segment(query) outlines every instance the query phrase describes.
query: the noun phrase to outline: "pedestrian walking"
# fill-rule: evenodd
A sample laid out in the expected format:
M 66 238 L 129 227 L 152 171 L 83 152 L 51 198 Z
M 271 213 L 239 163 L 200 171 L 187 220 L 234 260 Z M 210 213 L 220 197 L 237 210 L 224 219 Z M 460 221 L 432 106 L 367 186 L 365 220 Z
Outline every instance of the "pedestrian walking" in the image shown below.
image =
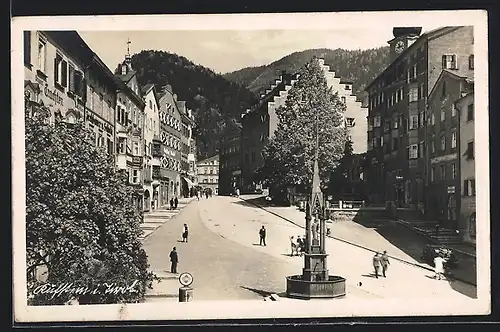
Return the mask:
M 379 272 L 381 268 L 381 258 L 379 253 L 378 252 L 374 255 L 373 260 L 373 265 L 375 273 L 375 276 L 378 280 L 379 274 Z
M 196 197 L 199 202 L 200 196 L 199 191 L 196 191 Z
M 435 279 L 440 280 L 444 277 L 444 260 L 439 253 L 439 250 L 436 250 L 437 255 L 434 259 L 434 263 Z
M 173 247 L 172 251 L 170 253 L 171 269 L 171 273 L 177 273 L 178 255 L 177 250 L 176 252 L 176 247 Z
M 185 223 L 184 222 L 182 235 L 183 241 L 184 242 L 188 243 L 188 225 Z
M 291 251 L 290 257 L 291 256 L 298 255 L 297 246 L 296 242 L 295 244 L 294 236 L 292 236 L 288 239 L 290 239 Z
M 236 197 L 238 197 L 239 199 L 240 194 L 240 190 L 238 187 L 236 190 Z
M 177 195 L 174 200 L 174 209 L 177 209 L 179 201 L 178 200 Z
M 300 252 L 300 256 L 303 256 L 304 252 L 305 254 L 306 241 L 305 236 L 300 237 L 300 236 L 297 237 L 300 239 L 299 246 Z
M 170 209 L 173 210 L 174 208 L 174 202 L 173 198 L 171 198 L 169 204 L 170 202 Z
M 206 199 L 210 198 L 209 197 L 209 193 L 208 190 L 206 191 L 205 192 Z
M 381 258 L 381 264 L 383 277 L 386 277 L 386 273 L 390 264 L 389 257 L 388 259 L 387 251 L 384 250 L 382 255 Z
M 259 244 L 264 246 L 266 246 L 266 240 L 265 242 L 266 236 L 266 230 L 264 226 L 262 226 L 262 227 L 259 231 L 260 240 Z

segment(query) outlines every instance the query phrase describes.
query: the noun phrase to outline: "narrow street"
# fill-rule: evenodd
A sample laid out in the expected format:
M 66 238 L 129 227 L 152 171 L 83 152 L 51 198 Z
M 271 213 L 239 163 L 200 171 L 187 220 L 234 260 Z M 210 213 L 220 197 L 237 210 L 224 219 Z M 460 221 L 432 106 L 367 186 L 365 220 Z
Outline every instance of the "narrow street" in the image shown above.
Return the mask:
M 176 276 L 169 273 L 169 264 L 168 254 L 174 245 L 179 253 L 179 272 L 190 272 L 193 276 L 194 300 L 217 300 L 260 299 L 270 293 L 276 293 L 283 296 L 286 286 L 285 277 L 294 274 L 301 274 L 303 259 L 298 257 L 290 257 L 289 237 L 304 234 L 301 228 L 240 199 L 231 197 L 217 196 L 192 202 L 174 218 L 167 221 L 145 240 L 145 247 L 148 253 L 151 269 L 164 278 L 150 293 L 147 301 L 177 300 L 177 293 L 180 286 Z M 328 263 L 330 274 L 341 275 L 347 279 L 347 296 L 361 299 L 378 298 L 403 298 L 456 299 L 471 298 L 475 296 L 475 287 L 460 282 L 443 280 L 439 281 L 432 279 L 432 272 L 392 259 L 387 278 L 376 279 L 371 274 L 372 270 L 371 261 L 373 252 L 332 239 L 327 240 Z M 263 224 L 268 232 L 266 247 L 258 245 L 258 230 Z M 190 236 L 188 244 L 180 242 L 182 226 L 185 222 L 189 224 Z M 379 242 L 380 250 L 387 249 L 389 254 L 396 253 L 397 248 L 388 242 Z M 363 241 L 362 235 L 358 240 Z

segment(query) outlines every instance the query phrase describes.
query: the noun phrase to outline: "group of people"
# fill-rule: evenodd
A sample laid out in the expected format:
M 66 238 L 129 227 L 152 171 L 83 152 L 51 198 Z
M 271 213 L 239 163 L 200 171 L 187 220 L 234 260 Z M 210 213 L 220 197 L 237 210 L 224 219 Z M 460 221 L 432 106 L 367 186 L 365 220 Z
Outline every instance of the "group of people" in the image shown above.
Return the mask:
M 212 197 L 212 191 L 206 190 L 204 192 L 198 191 L 196 191 L 196 197 L 199 202 L 201 196 L 202 198 L 204 194 L 207 200 L 210 197 Z
M 378 279 L 381 271 L 382 275 L 380 276 L 386 277 L 386 273 L 390 264 L 389 257 L 388 259 L 387 251 L 383 251 L 382 255 L 378 252 L 374 255 L 373 260 L 373 265 L 375 273 L 375 277 Z
M 170 209 L 173 210 L 177 209 L 178 205 L 179 202 L 177 197 L 173 198 L 171 198 L 170 201 Z
M 299 236 L 298 234 L 296 241 L 294 240 L 294 236 L 291 236 L 290 238 L 291 252 L 290 256 L 302 256 L 305 251 L 305 239 L 301 238 L 300 234 Z

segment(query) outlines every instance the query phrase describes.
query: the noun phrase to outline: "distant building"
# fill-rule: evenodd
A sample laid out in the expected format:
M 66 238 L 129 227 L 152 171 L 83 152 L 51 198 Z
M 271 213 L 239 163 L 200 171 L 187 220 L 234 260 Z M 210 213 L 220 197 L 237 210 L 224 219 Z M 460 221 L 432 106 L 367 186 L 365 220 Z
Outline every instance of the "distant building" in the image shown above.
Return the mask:
M 417 208 L 421 211 L 425 209 L 424 191 L 426 179 L 429 175 L 427 168 L 429 157 L 426 152 L 426 122 L 428 117 L 426 113 L 428 92 L 432 89 L 443 69 L 447 69 L 460 76 L 468 76 L 470 59 L 473 55 L 473 47 L 474 39 L 472 26 L 439 27 L 420 36 L 421 28 L 393 28 L 394 38 L 389 41 L 390 48 L 391 64 L 366 87 L 369 97 L 367 166 L 365 170 L 365 175 L 369 185 L 371 203 L 395 202 L 396 205 Z
M 144 114 L 145 118 L 143 127 L 144 131 L 144 162 L 143 166 L 144 170 L 144 211 L 148 211 L 156 209 L 158 206 L 158 195 L 154 194 L 153 177 L 153 166 L 159 167 L 161 163 L 161 158 L 157 155 L 153 155 L 153 142 L 156 140 L 160 140 L 160 122 L 159 114 L 160 110 L 158 96 L 155 86 L 152 84 L 148 84 L 142 87 L 142 94 L 145 105 L 145 109 Z
M 428 192 L 426 196 L 426 204 L 428 215 L 434 220 L 440 220 L 443 227 L 454 229 L 459 229 L 458 218 L 460 214 L 460 190 L 461 186 L 460 173 L 460 128 L 459 116 L 454 102 L 472 90 L 474 82 L 464 76 L 459 76 L 452 71 L 445 69 L 438 78 L 428 97 L 427 141 L 429 145 L 428 154 L 428 161 L 429 177 L 427 183 Z M 421 153 L 425 153 L 422 148 Z
M 459 224 L 458 228 L 463 235 L 466 242 L 476 243 L 476 201 L 475 160 L 474 144 L 475 132 L 475 119 L 474 96 L 474 91 L 463 94 L 455 103 L 456 111 L 459 119 L 460 127 L 460 143 L 458 152 L 460 165 L 461 199 Z
M 218 195 L 218 187 L 219 159 L 219 155 L 216 155 L 197 162 L 197 177 L 198 181 L 197 185 L 203 189 L 211 189 L 213 194 Z
M 242 187 L 241 168 L 241 156 L 240 152 L 241 144 L 241 125 L 235 121 L 228 123 L 228 127 L 221 140 L 220 147 L 219 174 L 218 185 L 219 183 L 218 195 L 230 195 L 235 193 L 236 189 Z

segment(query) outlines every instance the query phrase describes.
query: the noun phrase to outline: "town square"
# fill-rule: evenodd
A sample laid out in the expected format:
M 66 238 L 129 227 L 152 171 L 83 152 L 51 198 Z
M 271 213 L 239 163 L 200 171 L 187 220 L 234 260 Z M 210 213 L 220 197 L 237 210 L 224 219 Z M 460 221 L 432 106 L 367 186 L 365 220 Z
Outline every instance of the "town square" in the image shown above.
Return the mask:
M 405 301 L 456 303 L 477 300 L 483 288 L 479 271 L 487 219 L 476 220 L 485 190 L 479 170 L 487 161 L 477 127 L 489 109 L 477 99 L 478 89 L 478 31 L 474 25 L 404 24 L 388 22 L 371 35 L 368 28 L 352 29 L 352 38 L 343 30 L 166 30 L 23 29 L 23 116 L 25 196 L 24 222 L 26 297 L 28 307 L 156 304 L 161 306 L 218 301 L 257 301 L 289 304 L 326 303 L 342 307 L 342 301 L 384 300 L 404 307 Z

